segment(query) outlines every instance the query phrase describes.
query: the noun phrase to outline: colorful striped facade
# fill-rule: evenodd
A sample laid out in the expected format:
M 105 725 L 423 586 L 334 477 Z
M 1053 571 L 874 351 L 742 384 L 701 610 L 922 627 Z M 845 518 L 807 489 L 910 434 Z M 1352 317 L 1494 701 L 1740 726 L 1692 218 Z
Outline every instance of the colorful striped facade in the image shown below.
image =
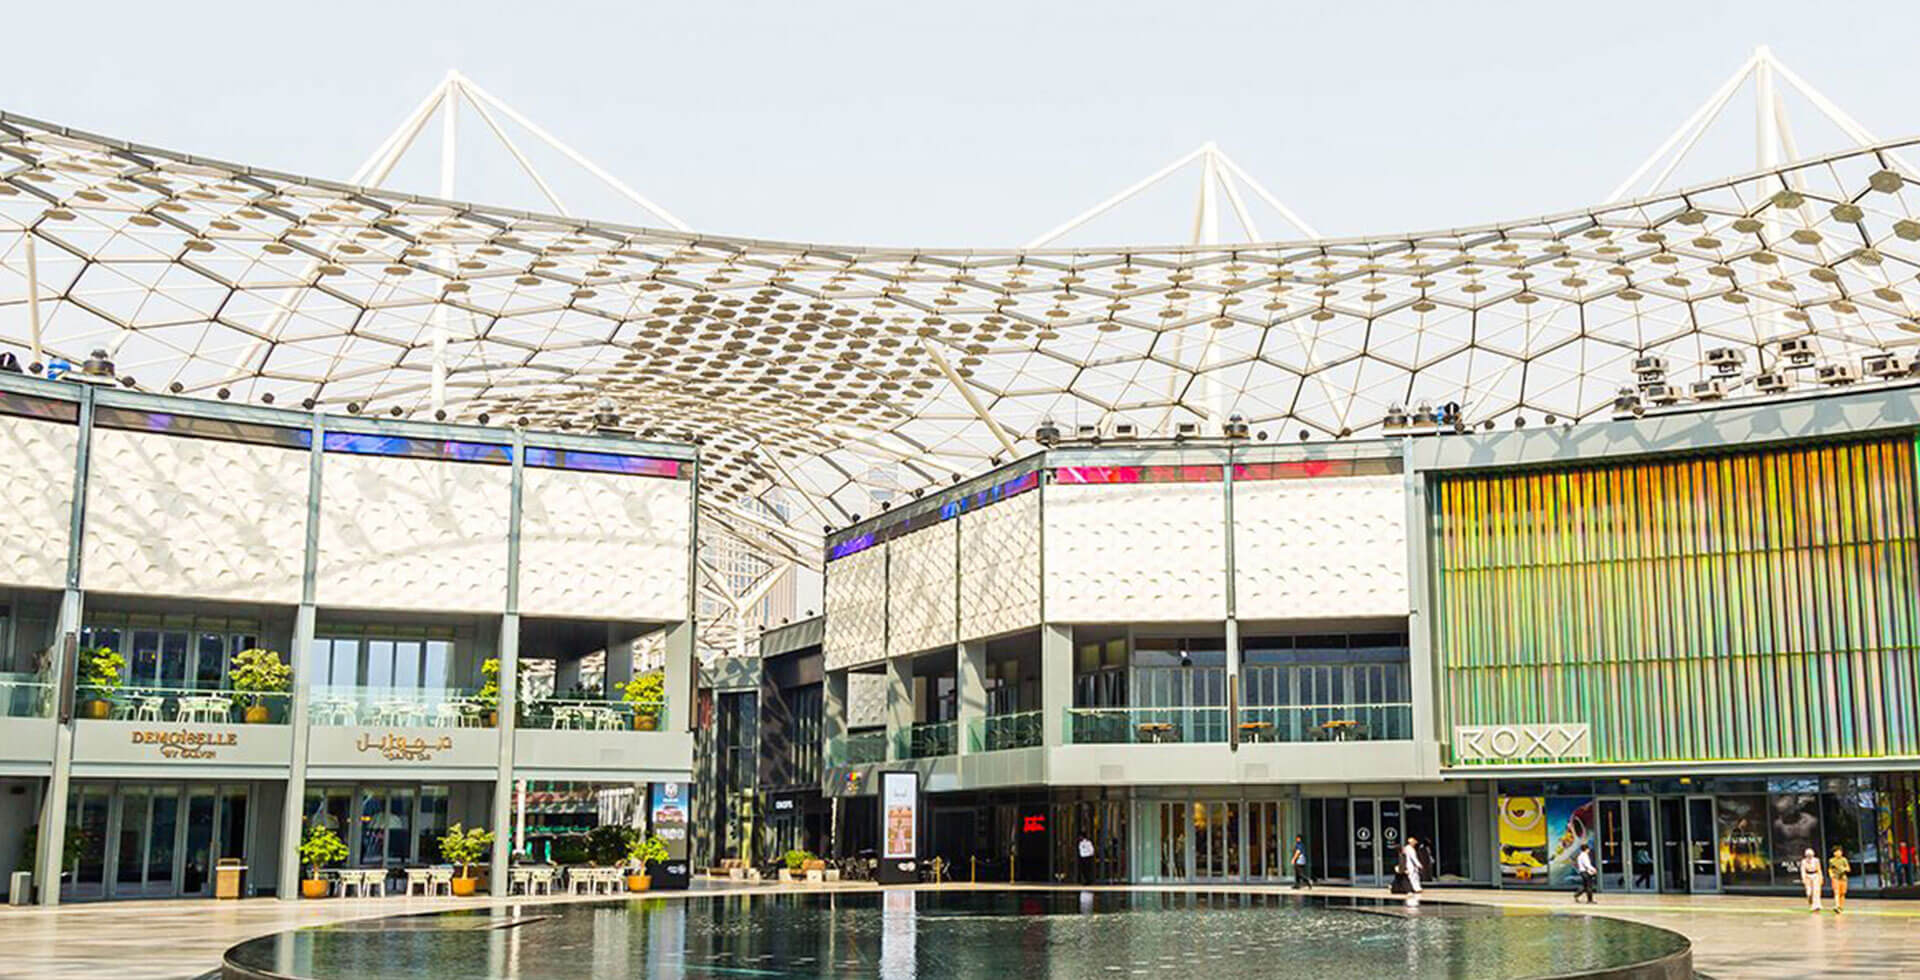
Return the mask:
M 1584 722 L 1590 724 L 1594 764 L 1920 756 L 1920 551 L 1915 550 L 1920 521 L 1913 436 L 1902 436 L 1745 452 L 1435 477 L 1431 498 L 1434 630 L 1443 734 L 1458 725 Z

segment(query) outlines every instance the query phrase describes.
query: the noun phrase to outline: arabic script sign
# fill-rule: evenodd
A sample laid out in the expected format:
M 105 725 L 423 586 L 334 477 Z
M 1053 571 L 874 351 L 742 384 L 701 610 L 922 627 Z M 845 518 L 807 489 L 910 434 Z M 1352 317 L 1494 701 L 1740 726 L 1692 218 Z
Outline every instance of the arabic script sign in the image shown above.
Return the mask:
M 160 756 L 169 759 L 211 759 L 217 757 L 217 747 L 237 745 L 237 734 L 233 732 L 222 732 L 202 730 L 135 730 L 129 734 L 133 745 L 156 745 Z
M 368 733 L 362 733 L 355 742 L 355 749 L 362 753 L 377 752 L 389 761 L 431 761 L 434 752 L 450 750 L 453 746 L 452 736 L 444 735 L 432 740 L 417 736 L 410 739 L 401 733 L 390 732 L 375 739 Z
M 1455 726 L 1453 748 L 1456 759 L 1461 762 L 1514 762 L 1588 760 L 1592 755 L 1589 724 L 1584 723 L 1522 724 L 1483 726 Z

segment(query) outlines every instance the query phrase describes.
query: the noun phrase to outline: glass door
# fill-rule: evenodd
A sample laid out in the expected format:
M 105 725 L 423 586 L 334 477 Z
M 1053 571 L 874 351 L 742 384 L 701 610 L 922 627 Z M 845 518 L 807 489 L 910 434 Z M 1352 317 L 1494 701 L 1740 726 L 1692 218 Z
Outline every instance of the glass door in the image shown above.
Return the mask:
M 1660 879 L 1658 890 L 1669 893 L 1686 893 L 1689 889 L 1688 883 L 1689 859 L 1686 800 L 1678 797 L 1662 797 L 1656 801 L 1658 820 L 1659 843 L 1658 847 Z
M 120 789 L 110 831 L 114 852 L 109 862 L 113 865 L 113 873 L 108 892 L 108 897 L 134 897 L 141 894 L 145 879 L 151 796 L 150 789 L 144 786 L 127 786 Z
M 190 785 L 187 792 L 186 817 L 186 834 L 181 881 L 181 895 L 209 897 L 212 892 L 212 869 L 215 863 L 214 844 L 216 797 L 215 787 L 208 785 Z
M 1350 802 L 1351 813 L 1352 877 L 1354 884 L 1369 886 L 1380 884 L 1379 866 L 1376 853 L 1378 848 L 1376 811 L 1374 801 L 1369 799 L 1355 799 Z
M 1648 798 L 1630 798 L 1625 801 L 1626 817 L 1625 851 L 1629 876 L 1626 888 L 1630 891 L 1656 891 L 1658 886 L 1657 876 L 1658 866 L 1655 856 L 1656 848 L 1654 830 L 1653 801 Z
M 147 834 L 146 873 L 139 895 L 150 897 L 170 897 L 176 894 L 178 880 L 176 859 L 179 855 L 178 836 L 183 827 L 180 820 L 181 788 L 177 785 L 154 786 L 151 798 L 149 830 Z
M 1378 856 L 1380 863 L 1379 876 L 1382 881 L 1391 881 L 1400 857 L 1400 852 L 1405 842 L 1403 821 L 1404 807 L 1400 799 L 1381 799 L 1376 804 L 1379 823 L 1377 838 L 1379 842 Z
M 107 880 L 112 870 L 108 862 L 110 817 L 112 798 L 110 786 L 76 784 L 70 791 L 66 834 L 69 841 L 78 841 L 68 845 L 76 854 L 76 859 L 68 868 L 68 873 L 62 888 L 62 897 L 70 899 L 96 899 L 105 897 Z
M 1280 801 L 1248 801 L 1246 828 L 1247 877 L 1255 879 L 1277 881 L 1290 874 L 1290 842 L 1285 837 L 1285 830 Z
M 1597 801 L 1598 817 L 1597 863 L 1599 871 L 1600 886 L 1603 891 L 1627 891 L 1627 857 L 1629 852 L 1624 817 L 1624 800 L 1602 798 Z
M 1720 892 L 1720 883 L 1714 799 L 1709 796 L 1691 796 L 1686 799 L 1688 835 L 1688 853 L 1690 877 L 1689 885 L 1691 892 Z

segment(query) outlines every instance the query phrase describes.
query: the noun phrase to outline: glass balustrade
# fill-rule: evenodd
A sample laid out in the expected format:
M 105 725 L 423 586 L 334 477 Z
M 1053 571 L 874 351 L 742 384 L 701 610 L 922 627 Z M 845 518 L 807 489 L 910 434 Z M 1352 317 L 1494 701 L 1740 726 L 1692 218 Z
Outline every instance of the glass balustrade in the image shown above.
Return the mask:
M 0 676 L 0 717 L 37 718 L 51 717 L 56 699 L 53 686 L 31 675 L 21 676 Z
M 975 719 L 969 724 L 969 752 L 994 751 L 1042 745 L 1043 735 L 1043 715 L 1038 710 L 989 716 Z
M 1408 740 L 1412 738 L 1411 704 L 1407 703 L 1282 706 L 1247 706 L 1240 709 L 1239 734 L 1241 742 L 1323 742 Z
M 210 688 L 186 688 L 125 685 L 112 688 L 80 685 L 75 690 L 75 713 L 82 720 L 109 720 L 166 723 L 208 723 L 212 724 L 247 723 L 286 724 L 289 718 L 290 695 L 283 693 L 265 694 Z
M 621 700 L 571 699 L 536 699 L 521 704 L 517 721 L 518 727 L 532 729 L 588 731 L 664 731 L 667 727 L 666 704 L 659 702 L 630 702 Z
M 308 711 L 310 723 L 316 726 L 354 727 L 493 727 L 495 707 L 490 700 L 476 697 L 475 692 L 457 689 L 400 688 L 317 686 L 312 690 Z
M 1162 707 L 1076 708 L 1068 709 L 1066 739 L 1069 744 L 1135 744 L 1216 743 L 1228 741 L 1228 713 L 1225 707 L 1207 706 L 1203 707 Z
M 916 724 L 896 734 L 895 757 L 905 759 L 932 758 L 957 754 L 958 723 L 949 721 Z
M 826 752 L 826 764 L 833 766 L 855 765 L 884 762 L 886 758 L 887 737 L 885 731 L 876 729 L 852 733 L 844 737 L 828 740 Z

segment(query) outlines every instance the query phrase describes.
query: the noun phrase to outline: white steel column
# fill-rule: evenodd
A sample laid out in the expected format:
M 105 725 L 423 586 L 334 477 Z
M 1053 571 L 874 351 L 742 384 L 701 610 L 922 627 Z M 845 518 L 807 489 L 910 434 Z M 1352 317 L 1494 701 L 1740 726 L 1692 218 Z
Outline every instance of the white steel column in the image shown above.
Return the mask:
M 312 418 L 301 603 L 298 607 L 288 657 L 292 672 L 288 720 L 292 743 L 288 778 L 282 817 L 276 897 L 286 902 L 298 898 L 298 884 L 302 877 L 299 849 L 304 828 L 304 810 L 310 740 L 309 717 L 313 669 L 312 648 L 316 630 L 318 550 L 324 452 L 324 426 L 322 417 L 316 413 Z
M 34 870 L 39 903 L 44 906 L 59 905 L 75 724 L 74 710 L 78 639 L 82 623 L 83 598 L 81 568 L 86 518 L 87 485 L 90 467 L 90 446 L 93 423 L 93 388 L 82 385 L 80 395 L 72 503 L 69 512 L 69 540 L 64 591 L 58 616 L 49 679 L 57 696 L 56 710 L 63 715 L 55 718 L 53 754 L 47 794 L 42 798 Z
M 957 725 L 956 749 L 959 754 L 967 754 L 976 750 L 971 744 L 971 735 L 976 728 L 982 728 L 987 714 L 987 643 L 983 639 L 961 643 L 956 647 Z
M 1040 701 L 1043 713 L 1043 745 L 1057 747 L 1065 744 L 1068 712 L 1073 704 L 1073 656 L 1072 627 L 1068 625 L 1048 623 L 1041 628 L 1041 694 Z
M 27 271 L 27 287 L 30 335 L 30 364 L 44 364 L 37 259 L 36 234 L 29 228 L 23 234 Z
M 915 708 L 914 699 L 914 665 L 912 655 L 889 658 L 886 662 L 887 694 L 886 732 L 888 743 L 886 757 L 889 761 L 910 758 L 910 731 L 914 723 Z

